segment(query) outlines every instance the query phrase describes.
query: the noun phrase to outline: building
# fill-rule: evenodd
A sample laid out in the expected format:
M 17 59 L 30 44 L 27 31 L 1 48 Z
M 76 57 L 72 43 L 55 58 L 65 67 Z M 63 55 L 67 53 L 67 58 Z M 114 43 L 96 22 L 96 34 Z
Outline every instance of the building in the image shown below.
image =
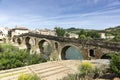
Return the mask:
M 36 29 L 35 32 L 39 34 L 46 35 L 56 36 L 56 32 L 53 30 L 46 29 L 42 30 Z
M 16 27 L 12 29 L 11 30 L 11 37 L 12 37 L 26 33 L 30 32 L 29 31 L 29 29 L 25 27 Z
M 108 35 L 104 33 L 100 33 L 100 37 L 103 39 L 112 39 L 116 36 L 110 35 Z
M 72 38 L 79 38 L 79 35 L 72 33 L 67 33 L 66 32 L 65 37 Z
M 8 34 L 9 28 L 7 27 L 1 27 L 0 30 L 0 41 L 1 41 L 5 40 Z
M 105 39 L 106 39 L 106 34 L 104 33 L 100 33 L 100 38 Z

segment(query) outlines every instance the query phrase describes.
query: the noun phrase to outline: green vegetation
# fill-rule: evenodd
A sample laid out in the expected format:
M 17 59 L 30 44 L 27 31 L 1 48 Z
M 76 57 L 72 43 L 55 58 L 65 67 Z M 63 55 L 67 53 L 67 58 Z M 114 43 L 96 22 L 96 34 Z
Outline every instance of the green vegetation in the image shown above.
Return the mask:
M 70 74 L 66 77 L 65 77 L 61 80 L 89 80 L 87 79 L 92 80 L 92 78 L 94 75 L 94 69 L 92 63 L 88 62 L 82 62 L 78 67 L 78 71 L 80 71 L 76 74 Z
M 92 77 L 93 67 L 92 63 L 88 62 L 85 62 L 81 63 L 78 67 L 78 69 L 80 73 L 81 77 L 85 78 L 88 77 Z
M 96 38 L 100 38 L 100 35 L 98 30 L 92 30 L 80 29 L 74 28 L 70 28 L 65 30 L 68 32 L 74 33 L 79 35 L 79 38 L 84 39 L 89 39 Z
M 96 68 L 98 67 L 93 66 L 93 64 L 89 62 L 83 62 L 78 66 L 78 70 L 79 72 L 75 74 L 70 74 L 62 79 L 60 80 L 92 80 L 96 79 L 94 80 L 99 79 L 99 77 L 107 73 L 107 70 L 105 66 L 101 66 L 101 68 Z
M 59 27 L 55 27 L 56 35 L 62 37 L 64 37 L 65 33 L 65 30 L 64 29 Z
M 117 34 L 114 38 L 113 40 L 117 42 L 120 42 L 120 34 Z
M 119 42 L 120 42 L 120 26 L 115 26 L 117 27 L 109 28 L 105 29 L 105 33 L 108 34 L 115 36 L 112 40 L 112 41 Z
M 20 75 L 18 78 L 18 80 L 41 80 L 37 75 L 33 75 L 23 74 L 25 75 Z
M 43 62 L 46 62 L 47 61 L 42 55 L 38 54 L 28 54 L 26 50 L 20 50 L 17 48 L 16 48 L 10 44 L 1 44 L 0 47 L 0 70 L 10 69 L 13 68 L 20 67 L 28 65 L 35 64 Z
M 111 60 L 110 63 L 110 68 L 111 72 L 115 74 L 115 75 L 120 77 L 120 52 L 119 54 L 113 55 Z
M 89 39 L 100 38 L 100 34 L 98 33 L 106 33 L 104 34 L 108 37 L 104 40 L 111 41 L 120 42 L 120 26 L 115 26 L 117 27 L 109 28 L 108 28 L 104 30 L 93 30 L 85 29 L 73 28 L 69 28 L 65 30 L 67 32 L 74 33 L 79 35 L 79 38 L 84 39 Z M 116 36 L 112 39 L 110 39 L 110 36 Z
M 120 42 L 120 32 L 119 34 L 120 30 L 120 26 L 119 26 L 112 28 L 108 28 L 104 30 L 92 30 L 86 29 L 72 28 L 64 29 L 59 27 L 55 27 L 56 32 L 57 36 L 62 36 L 62 37 L 66 35 L 67 36 L 69 36 L 68 32 L 69 33 L 73 33 L 78 34 L 80 39 L 93 39 L 100 38 L 100 33 L 105 33 L 105 36 L 107 36 L 105 40 L 110 41 Z M 115 37 L 112 39 L 110 38 Z
M 98 32 L 94 31 L 88 31 L 82 30 L 76 34 L 80 35 L 79 36 L 79 38 L 85 39 L 89 39 L 100 38 L 100 34 L 99 36 Z

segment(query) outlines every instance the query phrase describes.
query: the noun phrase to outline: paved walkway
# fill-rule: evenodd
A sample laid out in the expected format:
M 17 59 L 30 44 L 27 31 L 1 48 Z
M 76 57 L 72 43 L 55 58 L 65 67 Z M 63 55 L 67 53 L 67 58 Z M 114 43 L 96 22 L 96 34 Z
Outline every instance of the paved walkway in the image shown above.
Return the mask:
M 77 72 L 77 70 L 76 66 L 79 64 L 80 64 L 81 61 L 77 60 L 68 60 L 64 61 L 55 61 L 43 63 L 38 64 L 24 67 L 12 69 L 8 70 L 0 71 L 0 80 L 17 80 L 18 76 L 22 74 L 29 74 L 34 73 L 38 75 L 38 76 L 42 78 L 42 80 L 55 80 L 63 78 L 65 76 L 67 76 L 67 74 L 72 74 L 76 72 Z
M 107 65 L 109 64 L 109 60 L 105 60 L 100 59 L 96 60 L 85 60 L 81 61 L 77 60 L 70 60 L 56 61 L 52 61 L 44 63 L 37 64 L 29 66 L 22 67 L 13 69 L 0 71 L 0 80 L 17 80 L 19 75 L 24 74 L 34 74 L 34 73 L 38 75 L 42 80 L 55 80 L 60 79 L 68 75 L 69 74 L 73 74 L 77 72 L 77 66 L 82 62 L 86 61 L 91 62 L 95 66 L 99 68 L 106 67 L 105 65 L 107 64 Z

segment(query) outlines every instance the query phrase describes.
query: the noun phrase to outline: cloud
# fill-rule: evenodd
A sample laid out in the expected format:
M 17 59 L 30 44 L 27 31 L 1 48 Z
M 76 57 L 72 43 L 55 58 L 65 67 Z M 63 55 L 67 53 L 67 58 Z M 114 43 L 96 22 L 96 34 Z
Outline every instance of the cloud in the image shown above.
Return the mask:
M 101 29 L 107 26 L 108 27 L 112 25 L 118 25 L 120 22 L 120 14 L 119 16 L 120 10 L 120 6 L 119 8 L 120 3 L 116 0 L 106 0 L 106 2 L 99 0 L 61 0 L 48 0 L 47 2 L 43 0 L 38 0 L 34 1 L 30 1 L 29 3 L 24 4 L 20 3 L 17 0 L 18 5 L 17 8 L 13 8 L 17 6 L 14 4 L 16 3 L 12 4 L 14 2 L 8 3 L 6 4 L 10 6 L 4 8 L 6 9 L 0 10 L 0 24 L 2 25 L 6 25 L 14 27 L 16 25 L 20 25 L 36 28 L 52 28 L 56 25 L 66 28 L 71 27 L 75 27 L 92 28 L 96 28 Z M 10 5 L 15 5 L 11 7 Z M 28 0 L 26 0 L 27 3 Z M 23 1 L 25 0 L 21 0 Z M 40 2 L 37 2 L 38 1 Z

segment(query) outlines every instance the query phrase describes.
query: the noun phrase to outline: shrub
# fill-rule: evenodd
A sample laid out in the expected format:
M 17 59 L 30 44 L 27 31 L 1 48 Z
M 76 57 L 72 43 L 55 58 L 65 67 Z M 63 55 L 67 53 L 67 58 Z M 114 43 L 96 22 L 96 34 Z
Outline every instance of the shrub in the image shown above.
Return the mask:
M 0 70 L 7 69 L 15 68 L 24 66 L 34 64 L 45 62 L 48 60 L 46 59 L 41 55 L 39 54 L 28 54 L 26 50 L 22 50 L 14 49 L 15 48 L 11 45 L 7 44 L 3 44 L 1 45 L 0 46 L 0 51 L 1 49 L 0 54 Z
M 91 77 L 93 76 L 93 67 L 92 63 L 88 62 L 82 62 L 78 67 L 79 73 L 80 71 L 80 76 L 84 78 Z
M 18 80 L 42 80 L 36 75 L 29 75 L 31 74 L 27 75 L 29 74 L 23 74 L 25 75 L 20 75 L 18 78 Z
M 113 55 L 111 60 L 110 63 L 110 70 L 115 74 L 118 76 L 120 76 L 120 54 L 116 54 L 118 55 Z
M 93 71 L 94 75 L 93 79 L 94 78 L 96 78 L 100 76 L 100 73 L 102 70 L 96 67 L 95 67 Z

